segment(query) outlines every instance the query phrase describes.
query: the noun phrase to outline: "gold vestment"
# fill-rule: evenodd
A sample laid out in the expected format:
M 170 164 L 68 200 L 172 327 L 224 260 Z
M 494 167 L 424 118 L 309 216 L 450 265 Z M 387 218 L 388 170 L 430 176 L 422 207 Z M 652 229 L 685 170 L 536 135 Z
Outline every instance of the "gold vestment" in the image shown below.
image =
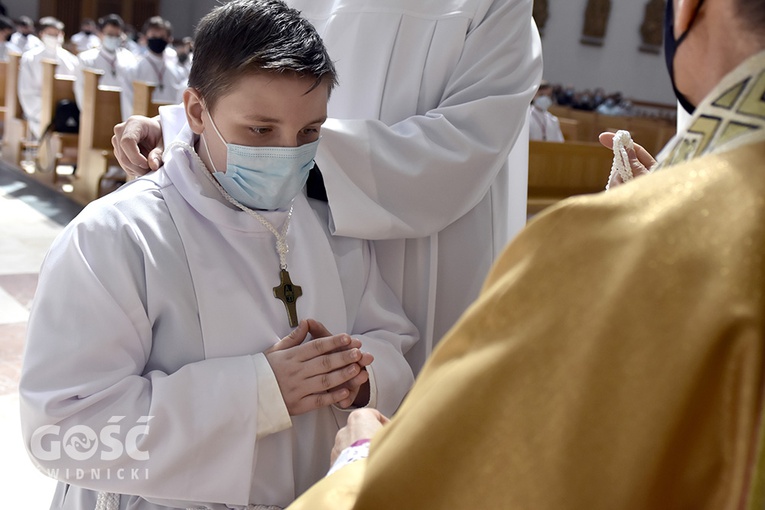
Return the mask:
M 489 275 L 481 295 L 435 350 L 392 422 L 374 437 L 369 458 L 349 465 L 321 481 L 289 509 L 527 509 L 531 510 L 726 509 L 764 508 L 765 371 L 765 56 L 763 52 L 739 67 L 697 109 L 688 132 L 676 137 L 663 152 L 662 170 L 606 193 L 571 199 L 535 218 L 506 250 Z

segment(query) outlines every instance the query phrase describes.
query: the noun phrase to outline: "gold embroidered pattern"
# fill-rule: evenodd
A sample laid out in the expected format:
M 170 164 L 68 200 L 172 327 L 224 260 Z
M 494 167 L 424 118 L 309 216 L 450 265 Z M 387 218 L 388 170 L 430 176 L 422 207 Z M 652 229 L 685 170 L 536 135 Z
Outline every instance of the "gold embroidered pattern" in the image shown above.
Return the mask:
M 709 153 L 726 151 L 746 143 L 750 143 L 765 136 L 765 53 L 760 53 L 747 61 L 717 88 L 718 93 L 710 95 L 713 99 L 703 102 L 696 111 L 686 132 L 680 134 L 663 150 L 659 168 L 671 166 Z

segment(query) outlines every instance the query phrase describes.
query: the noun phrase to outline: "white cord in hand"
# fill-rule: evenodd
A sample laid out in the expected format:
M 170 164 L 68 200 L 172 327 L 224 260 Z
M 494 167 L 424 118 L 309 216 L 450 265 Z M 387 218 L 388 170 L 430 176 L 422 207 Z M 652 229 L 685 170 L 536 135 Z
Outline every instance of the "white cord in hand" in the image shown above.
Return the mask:
M 615 133 L 613 140 L 613 150 L 614 156 L 611 171 L 606 188 L 608 190 L 613 179 L 618 175 L 624 183 L 633 179 L 633 175 L 628 156 L 627 149 L 634 149 L 634 145 L 629 131 L 624 130 L 620 130 Z

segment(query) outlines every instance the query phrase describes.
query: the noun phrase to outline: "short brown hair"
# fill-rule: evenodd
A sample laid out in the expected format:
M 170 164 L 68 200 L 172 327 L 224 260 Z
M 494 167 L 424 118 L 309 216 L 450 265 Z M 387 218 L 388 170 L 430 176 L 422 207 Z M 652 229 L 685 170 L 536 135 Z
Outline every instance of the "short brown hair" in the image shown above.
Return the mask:
M 290 73 L 315 78 L 314 88 L 323 82 L 328 83 L 330 91 L 337 82 L 335 68 L 320 37 L 313 26 L 294 9 L 290 8 L 280 0 L 233 0 L 214 9 L 202 19 L 196 29 L 193 46 L 194 57 L 188 83 L 199 92 L 208 108 L 212 109 L 217 100 L 229 90 L 240 77 L 257 72 Z
M 144 35 L 149 29 L 154 28 L 164 30 L 167 32 L 168 36 L 172 35 L 172 24 L 160 16 L 153 16 L 144 23 L 143 30 Z

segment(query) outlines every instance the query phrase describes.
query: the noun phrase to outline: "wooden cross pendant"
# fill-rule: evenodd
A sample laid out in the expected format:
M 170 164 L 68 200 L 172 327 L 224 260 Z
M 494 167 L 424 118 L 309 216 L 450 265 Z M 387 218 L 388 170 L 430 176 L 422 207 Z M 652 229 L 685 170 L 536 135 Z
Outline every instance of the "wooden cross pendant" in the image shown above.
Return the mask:
M 296 301 L 302 294 L 302 288 L 292 283 L 289 273 L 286 269 L 282 269 L 280 273 L 280 284 L 272 289 L 275 297 L 283 302 L 287 311 L 290 326 L 294 327 L 298 326 L 298 318 L 296 306 Z

